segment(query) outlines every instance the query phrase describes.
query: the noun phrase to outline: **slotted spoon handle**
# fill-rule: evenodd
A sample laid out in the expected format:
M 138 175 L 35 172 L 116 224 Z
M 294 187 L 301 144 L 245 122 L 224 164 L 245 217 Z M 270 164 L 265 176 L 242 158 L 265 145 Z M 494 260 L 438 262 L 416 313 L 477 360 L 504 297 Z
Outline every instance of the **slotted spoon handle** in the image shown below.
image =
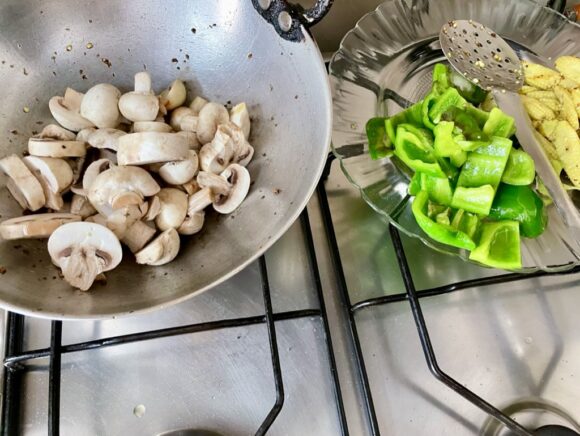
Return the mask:
M 522 147 L 534 160 L 536 171 L 540 178 L 543 182 L 553 200 L 560 215 L 566 224 L 571 227 L 580 229 L 580 214 L 566 191 L 563 187 L 558 176 L 554 171 L 547 155 L 542 146 L 536 138 L 534 134 L 534 128 L 519 95 L 513 92 L 505 91 L 493 90 L 494 97 L 500 109 L 514 118 L 517 131 L 516 136 Z

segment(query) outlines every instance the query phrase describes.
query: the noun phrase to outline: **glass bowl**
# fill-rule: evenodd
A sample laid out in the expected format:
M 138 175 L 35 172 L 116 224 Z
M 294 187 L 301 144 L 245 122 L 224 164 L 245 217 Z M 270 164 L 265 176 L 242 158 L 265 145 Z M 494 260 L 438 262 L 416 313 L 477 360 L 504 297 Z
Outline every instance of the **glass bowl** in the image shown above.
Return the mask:
M 429 238 L 418 226 L 411 211 L 412 198 L 407 194 L 410 174 L 389 158 L 373 161 L 369 155 L 365 129 L 366 120 L 376 116 L 390 116 L 425 96 L 431 85 L 431 75 L 434 64 L 445 61 L 438 39 L 441 26 L 451 19 L 473 19 L 493 29 L 508 41 L 521 57 L 531 54 L 545 58 L 553 58 L 567 54 L 580 56 L 580 27 L 553 10 L 528 0 L 390 0 L 364 16 L 344 38 L 329 67 L 334 104 L 334 114 L 332 147 L 348 180 L 359 189 L 364 200 L 387 221 L 409 236 L 418 238 L 428 246 L 443 253 L 457 256 L 469 262 L 469 251 L 442 244 Z M 536 239 L 522 239 L 522 272 L 566 270 L 580 263 L 580 234 L 576 235 L 562 221 L 551 205 L 548 209 L 549 224 L 545 232 Z

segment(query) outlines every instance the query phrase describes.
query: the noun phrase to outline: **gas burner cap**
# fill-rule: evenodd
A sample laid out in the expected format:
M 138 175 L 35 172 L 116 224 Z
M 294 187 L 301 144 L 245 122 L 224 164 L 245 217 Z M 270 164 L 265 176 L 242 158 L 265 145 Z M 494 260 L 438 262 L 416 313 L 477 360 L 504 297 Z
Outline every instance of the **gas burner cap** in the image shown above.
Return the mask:
M 546 425 L 538 428 L 534 433 L 535 435 L 542 436 L 578 436 L 580 434 L 571 429 L 560 425 Z

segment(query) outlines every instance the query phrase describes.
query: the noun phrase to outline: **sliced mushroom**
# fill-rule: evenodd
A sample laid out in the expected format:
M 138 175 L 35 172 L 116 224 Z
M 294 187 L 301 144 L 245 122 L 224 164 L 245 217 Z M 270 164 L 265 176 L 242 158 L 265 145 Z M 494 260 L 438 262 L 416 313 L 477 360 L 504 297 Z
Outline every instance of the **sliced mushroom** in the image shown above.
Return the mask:
M 170 228 L 177 228 L 184 222 L 188 207 L 188 198 L 187 194 L 180 190 L 175 188 L 164 188 L 159 191 L 158 196 L 161 204 L 161 208 L 159 213 L 155 219 L 155 223 L 159 230 L 164 231 Z
M 55 124 L 50 124 L 45 126 L 38 136 L 39 138 L 46 139 L 53 139 L 65 141 L 75 141 L 76 137 L 75 133 L 68 130 Z
M 119 101 L 119 108 L 124 117 L 131 121 L 151 121 L 155 120 L 159 112 L 160 106 L 158 97 L 153 94 L 150 75 L 146 72 L 140 72 L 135 75 L 135 87 L 134 91 L 124 94 Z
M 156 195 L 152 197 L 151 197 L 148 202 L 148 208 L 147 212 L 143 218 L 146 221 L 153 221 L 159 214 L 161 210 L 161 202 L 158 196 Z
M 181 185 L 178 187 L 181 189 L 189 195 L 193 195 L 195 193 L 200 189 L 195 179 L 193 179 L 188 182 Z
M 83 172 L 85 165 L 86 160 L 86 156 L 74 159 L 67 159 L 68 164 L 70 165 L 73 172 L 73 179 L 71 189 L 72 191 L 72 187 L 77 183 L 81 176 Z
M 90 188 L 96 179 L 98 175 L 110 168 L 116 166 L 108 159 L 98 159 L 90 164 L 86 169 L 83 176 L 82 184 L 82 188 L 87 195 Z
M 232 122 L 229 122 L 218 126 L 218 132 L 222 132 L 228 135 L 231 139 L 234 145 L 234 153 L 232 158 L 232 162 L 245 166 L 251 161 L 254 153 L 254 149 L 247 141 L 241 128 Z
M 146 132 L 162 132 L 169 133 L 173 131 L 172 127 L 164 122 L 156 121 L 139 121 L 134 123 L 133 128 L 133 133 Z
M 52 115 L 57 122 L 66 129 L 75 132 L 77 132 L 83 129 L 95 126 L 92 122 L 82 116 L 81 115 L 78 110 L 73 109 L 67 105 L 64 98 L 56 95 L 49 100 L 49 109 Z
M 201 148 L 199 156 L 200 162 L 200 166 L 202 170 L 212 172 L 218 174 L 223 172 L 230 163 L 234 155 L 235 150 L 235 146 L 231 137 L 221 129 L 217 130 L 213 139 L 210 143 L 206 144 Z
M 190 115 L 186 115 L 181 118 L 180 127 L 179 131 L 196 132 L 197 132 L 197 128 L 199 120 L 198 116 Z
M 165 162 L 185 160 L 189 157 L 189 149 L 187 139 L 174 133 L 148 132 L 142 132 L 124 135 L 119 139 L 119 145 L 117 155 L 119 165 L 142 165 L 160 162 Z
M 140 251 L 135 254 L 137 264 L 145 264 L 155 266 L 163 265 L 172 261 L 178 254 L 180 246 L 180 241 L 178 233 L 174 228 L 169 228 L 158 236 Z
M 214 138 L 218 125 L 223 124 L 229 121 L 229 114 L 226 108 L 220 104 L 211 102 L 204 105 L 199 112 L 199 119 L 197 125 L 197 135 L 201 144 L 205 144 L 210 142 Z
M 179 107 L 172 111 L 170 119 L 170 124 L 172 128 L 176 131 L 181 130 L 181 123 L 184 117 L 189 116 L 197 116 L 190 108 L 186 107 Z
M 7 185 L 8 188 L 15 198 L 23 208 L 29 209 L 34 212 L 44 206 L 46 200 L 44 194 L 42 186 L 38 180 L 19 157 L 14 154 L 0 160 L 0 168 L 9 178 Z
M 69 213 L 45 213 L 41 214 L 36 214 L 8 219 L 0 224 L 0 236 L 6 240 L 40 238 L 47 238 L 61 225 L 72 222 L 81 221 L 81 217 L 77 215 Z
M 188 143 L 189 149 L 194 150 L 197 152 L 200 150 L 201 145 L 198 140 L 197 138 L 197 134 L 194 132 L 182 131 L 180 131 L 176 133 L 177 135 L 182 136 L 186 139 Z
M 86 155 L 86 147 L 84 142 L 78 141 L 66 141 L 50 139 L 30 138 L 28 144 L 28 148 L 29 154 L 34 156 L 59 158 L 66 157 L 81 157 Z
M 183 105 L 186 99 L 187 92 L 184 84 L 181 80 L 177 79 L 160 95 L 160 101 L 163 106 L 168 110 L 172 110 Z
M 102 215 L 97 213 L 86 218 L 85 222 L 95 223 L 106 227 L 107 225 L 107 219 L 106 217 Z
M 114 232 L 119 239 L 123 238 L 131 227 L 143 217 L 143 210 L 141 206 L 141 204 L 133 204 L 121 207 L 114 210 L 107 216 L 106 223 L 107 228 Z
M 82 100 L 80 111 L 81 115 L 90 121 L 98 128 L 114 128 L 118 126 L 120 122 L 120 115 L 118 105 L 121 92 L 115 86 L 108 84 L 97 84 L 88 90 Z
M 87 197 L 78 194 L 74 194 L 71 201 L 70 206 L 70 212 L 80 216 L 84 219 L 95 214 L 97 212 L 90 202 Z
M 181 185 L 186 183 L 193 179 L 197 173 L 199 165 L 199 161 L 197 153 L 193 150 L 188 151 L 189 158 L 185 160 L 165 163 L 160 167 L 158 172 L 160 177 L 167 183 L 173 185 Z
M 210 205 L 215 201 L 216 197 L 210 188 L 206 187 L 198 191 L 189 197 L 188 204 L 188 209 L 187 214 L 192 215 L 203 210 Z
M 248 193 L 250 185 L 250 174 L 246 168 L 238 164 L 231 164 L 220 176 L 227 180 L 231 186 L 229 194 L 218 195 L 213 204 L 213 208 L 219 213 L 228 214 L 234 211 L 242 202 L 246 197 Z
M 154 236 L 156 233 L 156 229 L 148 225 L 142 221 L 138 221 L 127 229 L 121 240 L 121 242 L 125 244 L 130 249 L 132 253 L 136 253 L 142 249 Z
M 200 188 L 210 188 L 214 194 L 219 195 L 228 195 L 231 189 L 231 185 L 226 178 L 216 174 L 209 172 L 204 171 L 200 171 L 197 177 L 197 183 Z
M 230 112 L 230 121 L 237 125 L 242 131 L 245 139 L 247 140 L 249 137 L 251 125 L 249 113 L 246 106 L 245 102 L 242 102 L 232 108 Z
M 66 281 L 73 286 L 82 290 L 88 290 L 98 275 L 116 267 L 122 261 L 122 249 L 119 241 L 112 231 L 98 224 L 85 222 L 73 222 L 61 226 L 52 233 L 48 241 L 48 250 L 53 262 L 60 267 Z
M 84 94 L 77 91 L 72 88 L 66 88 L 64 95 L 64 102 L 67 107 L 75 112 L 80 113 L 81 104 L 84 97 Z
M 91 185 L 89 190 L 88 197 L 92 205 L 102 214 L 106 216 L 110 215 L 114 209 L 120 208 L 132 204 L 141 204 L 145 197 L 153 196 L 159 192 L 160 188 L 158 184 L 146 170 L 138 167 L 128 167 L 117 166 L 109 169 L 99 174 Z
M 73 180 L 73 171 L 69 164 L 65 160 L 57 158 L 30 156 L 26 156 L 22 160 L 30 170 L 37 175 L 41 175 L 46 181 L 48 186 L 53 193 L 60 193 L 69 188 Z
M 194 98 L 189 107 L 193 112 L 193 115 L 198 115 L 200 111 L 208 102 L 207 100 L 199 96 L 198 96 Z
M 95 148 L 103 149 L 107 149 L 117 151 L 119 138 L 127 134 L 127 133 L 121 130 L 110 128 L 103 128 L 97 130 L 88 136 L 88 140 L 87 141 L 89 145 Z
M 93 133 L 97 131 L 98 130 L 94 127 L 90 127 L 83 129 L 77 133 L 76 138 L 77 141 L 81 141 L 87 143 L 89 138 Z
M 182 224 L 177 229 L 179 234 L 186 235 L 192 235 L 198 233 L 202 229 L 204 222 L 206 212 L 202 211 L 191 214 L 188 213 Z

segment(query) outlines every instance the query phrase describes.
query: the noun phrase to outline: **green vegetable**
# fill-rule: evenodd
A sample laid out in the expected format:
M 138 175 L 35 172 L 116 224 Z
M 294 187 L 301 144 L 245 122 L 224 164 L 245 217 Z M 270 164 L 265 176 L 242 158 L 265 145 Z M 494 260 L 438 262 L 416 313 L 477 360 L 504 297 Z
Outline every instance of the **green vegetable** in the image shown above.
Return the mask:
M 420 175 L 420 189 L 427 192 L 430 200 L 441 205 L 450 206 L 452 201 L 453 191 L 450 182 L 448 178 L 434 177 L 424 173 Z
M 410 168 L 417 172 L 421 172 L 427 174 L 437 177 L 447 177 L 442 169 L 434 153 L 433 146 L 433 140 L 430 131 L 407 124 L 401 124 L 397 128 L 395 143 L 395 155 L 405 163 Z
M 519 223 L 521 235 L 525 237 L 533 238 L 538 236 L 543 233 L 547 224 L 547 216 L 542 199 L 528 186 L 514 186 L 505 184 L 501 184 L 498 189 L 489 216 L 497 220 L 513 220 Z
M 478 120 L 477 112 L 470 110 L 455 107 L 451 107 L 443 114 L 442 119 L 448 121 L 454 121 L 455 126 L 467 141 L 479 142 L 483 145 L 490 142 L 490 137 L 483 132 L 482 128 L 486 121 L 482 119 Z M 474 108 L 476 111 L 480 111 Z
M 445 112 L 452 108 L 464 108 L 468 103 L 459 93 L 455 88 L 449 88 L 442 94 L 435 98 L 434 102 L 428 110 L 428 117 L 432 122 L 434 124 L 438 124 Z
M 438 223 L 425 214 L 429 197 L 427 192 L 421 190 L 414 199 L 412 205 L 412 212 L 420 228 L 429 236 L 438 242 L 469 250 L 475 249 L 475 243 L 472 238 L 462 231 L 454 228 L 449 225 Z
M 436 102 L 438 97 L 438 93 L 433 90 L 425 97 L 422 103 L 422 124 L 426 127 L 432 130 L 435 128 L 435 124 L 430 120 L 429 113 Z
M 493 137 L 491 144 L 477 148 L 475 151 L 469 153 L 466 161 L 461 170 L 457 184 L 463 187 L 478 187 L 484 185 L 491 185 L 495 190 L 500 182 L 512 147 L 512 143 L 509 139 L 498 137 Z
M 482 103 L 485 99 L 488 93 L 478 86 L 475 85 L 466 79 L 460 74 L 452 70 L 449 74 L 449 80 L 452 86 L 456 88 L 460 93 L 463 97 L 471 103 L 476 104 Z
M 506 114 L 498 108 L 493 108 L 489 114 L 489 118 L 483 127 L 483 131 L 486 135 L 491 136 L 496 136 L 508 138 L 512 136 L 515 132 L 515 123 L 514 119 L 510 116 Z
M 499 221 L 495 222 L 485 222 L 481 224 L 480 231 L 480 237 L 478 246 L 470 252 L 470 259 L 492 267 L 504 269 L 516 269 L 521 268 L 521 261 L 520 242 L 519 225 L 517 221 Z
M 386 157 L 392 154 L 392 143 L 386 132 L 385 118 L 371 118 L 366 124 L 366 130 L 369 146 L 369 153 L 372 159 L 378 159 Z
M 519 149 L 512 149 L 509 155 L 508 161 L 504 172 L 501 181 L 511 185 L 529 185 L 534 181 L 535 175 L 535 165 L 533 160 L 529 154 Z
M 478 229 L 480 220 L 476 214 L 469 213 L 463 210 L 464 209 L 459 209 L 455 214 L 451 223 L 452 227 L 465 233 L 473 239 Z
M 447 66 L 443 64 L 436 64 L 433 71 L 432 81 L 433 83 L 433 89 L 439 94 L 443 93 L 450 87 L 449 74 L 449 70 Z
M 453 194 L 451 205 L 454 208 L 461 209 L 481 215 L 487 216 L 489 213 L 493 203 L 495 192 L 493 186 L 488 184 L 478 187 L 471 187 L 469 188 L 458 186 Z
M 480 130 L 484 127 L 489 118 L 490 113 L 480 109 L 471 105 L 467 105 L 464 109 L 467 115 L 471 117 L 476 121 L 478 126 Z
M 387 134 L 392 144 L 395 143 L 396 135 L 396 130 L 399 124 L 403 124 L 405 123 L 412 124 L 418 126 L 423 126 L 423 118 L 422 111 L 423 103 L 424 102 L 420 101 L 401 112 L 387 119 L 385 123 Z

